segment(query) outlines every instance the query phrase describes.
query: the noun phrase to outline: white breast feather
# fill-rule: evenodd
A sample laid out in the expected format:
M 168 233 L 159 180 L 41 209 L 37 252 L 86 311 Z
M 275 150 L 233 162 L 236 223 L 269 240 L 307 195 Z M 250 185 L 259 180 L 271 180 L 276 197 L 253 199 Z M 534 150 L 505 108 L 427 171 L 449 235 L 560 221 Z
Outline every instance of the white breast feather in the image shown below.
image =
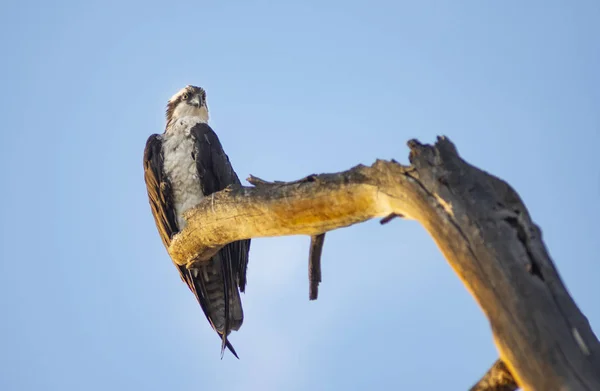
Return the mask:
M 204 122 L 200 117 L 185 117 L 173 121 L 165 133 L 162 137 L 162 147 L 164 167 L 165 173 L 171 184 L 174 200 L 174 204 L 179 230 L 183 229 L 185 225 L 185 221 L 183 217 L 183 213 L 197 205 L 202 200 L 203 196 L 197 172 L 196 163 L 192 156 L 194 149 L 194 141 L 190 135 L 190 131 L 197 123 Z

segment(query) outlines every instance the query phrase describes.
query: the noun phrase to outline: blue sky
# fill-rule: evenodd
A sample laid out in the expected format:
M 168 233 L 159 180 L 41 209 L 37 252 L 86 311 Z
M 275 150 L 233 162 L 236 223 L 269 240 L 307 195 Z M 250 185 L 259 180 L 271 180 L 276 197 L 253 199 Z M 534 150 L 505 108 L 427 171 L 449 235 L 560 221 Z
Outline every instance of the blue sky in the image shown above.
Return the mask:
M 196 390 L 200 388 L 236 390 L 419 389 L 467 389 L 497 357 L 487 321 L 421 226 L 414 222 L 396 221 L 383 227 L 374 221 L 330 233 L 326 239 L 319 301 L 308 302 L 307 237 L 257 239 L 252 244 L 243 328 L 230 337 L 242 360 L 219 358 L 219 343 L 191 293 L 180 280 L 161 243 L 149 209 L 142 172 L 142 152 L 148 135 L 163 132 L 165 101 L 188 82 L 207 88 L 212 124 L 241 178 L 253 174 L 266 179 L 293 180 L 312 173 L 333 172 L 385 157 L 407 162 L 406 140 L 413 138 L 432 143 L 440 133 L 451 137 L 466 160 L 508 181 L 523 197 L 572 295 L 598 332 L 600 328 L 599 283 L 600 164 L 595 156 L 600 139 L 600 3 L 593 1 L 470 2 L 437 1 L 304 1 L 300 2 L 236 1 L 120 2 L 112 1 L 4 2 L 0 14 L 2 149 L 3 182 L 1 196 L 0 305 L 4 312 L 0 324 L 0 390 Z

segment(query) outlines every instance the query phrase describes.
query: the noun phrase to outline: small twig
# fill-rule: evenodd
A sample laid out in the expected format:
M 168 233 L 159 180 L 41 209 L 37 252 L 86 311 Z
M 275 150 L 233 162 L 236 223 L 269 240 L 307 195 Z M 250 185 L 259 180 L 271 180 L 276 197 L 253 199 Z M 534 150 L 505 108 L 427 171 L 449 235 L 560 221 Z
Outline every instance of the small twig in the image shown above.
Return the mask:
M 395 213 L 393 213 L 380 220 L 380 224 L 383 225 L 388 223 L 392 220 L 397 217 L 401 218 L 405 217 L 401 214 Z
M 281 181 L 267 181 L 252 175 L 250 175 L 247 179 L 248 182 L 257 187 L 262 186 L 290 185 L 309 182 L 313 182 L 318 179 L 316 174 L 312 174 L 298 180 L 289 182 Z
M 310 249 L 309 254 L 309 300 L 316 300 L 318 297 L 318 287 L 321 280 L 321 258 L 323 246 L 324 245 L 325 233 L 317 235 L 311 237 Z
M 518 389 L 519 387 L 516 383 L 512 375 L 509 371 L 504 362 L 498 359 L 487 372 L 469 391 L 513 391 Z
M 247 181 L 253 185 L 259 187 L 257 186 L 267 185 L 271 185 L 275 184 L 274 182 L 270 182 L 262 179 L 258 177 L 251 175 L 247 178 Z

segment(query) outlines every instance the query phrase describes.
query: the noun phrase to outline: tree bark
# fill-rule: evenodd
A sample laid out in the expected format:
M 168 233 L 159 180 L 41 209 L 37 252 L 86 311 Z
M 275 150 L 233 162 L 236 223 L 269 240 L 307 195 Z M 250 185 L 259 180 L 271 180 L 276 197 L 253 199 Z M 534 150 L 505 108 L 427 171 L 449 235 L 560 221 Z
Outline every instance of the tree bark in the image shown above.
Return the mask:
M 176 264 L 185 265 L 206 261 L 225 244 L 246 238 L 288 235 L 316 235 L 378 217 L 385 217 L 384 222 L 396 216 L 419 221 L 429 233 L 465 286 L 474 297 L 489 320 L 504 371 L 524 390 L 600 390 L 600 345 L 586 318 L 580 311 L 565 287 L 543 243 L 540 229 L 534 224 L 519 196 L 507 183 L 465 162 L 448 138 L 439 138 L 434 146 L 424 145 L 414 140 L 409 141 L 411 166 L 403 166 L 394 161 L 377 161 L 370 167 L 359 165 L 347 171 L 333 174 L 312 175 L 298 181 L 269 183 L 255 178 L 250 179 L 255 187 L 230 188 L 207 197 L 194 209 L 186 214 L 187 226 L 172 242 L 169 251 Z

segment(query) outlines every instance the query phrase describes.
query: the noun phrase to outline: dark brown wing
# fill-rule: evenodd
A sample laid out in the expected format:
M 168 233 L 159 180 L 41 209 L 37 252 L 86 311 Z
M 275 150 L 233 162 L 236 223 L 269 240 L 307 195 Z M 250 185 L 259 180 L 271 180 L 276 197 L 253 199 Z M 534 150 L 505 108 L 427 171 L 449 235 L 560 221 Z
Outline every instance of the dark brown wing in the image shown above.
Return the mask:
M 144 177 L 152 213 L 161 238 L 166 248 L 168 248 L 170 244 L 172 236 L 178 232 L 178 228 L 172 196 L 171 185 L 164 175 L 163 170 L 162 141 L 159 134 L 153 134 L 147 141 L 144 153 Z
M 225 153 L 219 140 L 216 134 L 208 124 L 200 123 L 192 128 L 191 133 L 196 142 L 195 149 L 197 169 L 203 192 L 203 194 L 208 195 L 226 188 L 231 185 L 234 186 L 241 186 L 241 183 L 230 162 L 228 157 Z M 250 245 L 250 239 L 232 243 L 225 247 L 230 250 L 230 255 L 234 269 L 234 273 L 239 289 L 244 293 L 246 282 L 246 275 Z
M 218 254 L 221 266 L 220 277 L 223 284 L 223 295 L 224 309 L 221 313 L 225 316 L 223 320 L 223 329 L 217 331 L 223 336 L 223 347 L 230 346 L 227 340 L 227 336 L 231 328 L 239 329 L 243 320 L 241 304 L 238 289 L 243 292 L 246 284 L 246 274 L 250 244 L 250 240 L 243 240 L 226 245 Z M 199 179 L 203 194 L 208 195 L 226 188 L 231 185 L 240 186 L 241 184 L 216 134 L 207 124 L 200 123 L 191 128 L 191 134 L 195 141 L 194 151 Z M 200 294 L 201 297 L 207 291 L 202 287 Z

